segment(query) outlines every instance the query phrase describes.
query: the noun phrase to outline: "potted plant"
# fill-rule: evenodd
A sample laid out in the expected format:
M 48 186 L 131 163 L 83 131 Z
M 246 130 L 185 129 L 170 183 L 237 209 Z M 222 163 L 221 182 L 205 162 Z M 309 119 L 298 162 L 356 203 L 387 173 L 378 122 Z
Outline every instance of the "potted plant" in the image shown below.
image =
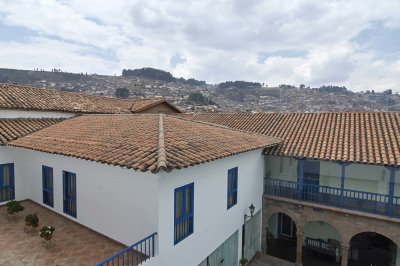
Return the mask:
M 33 228 L 37 228 L 39 225 L 39 219 L 37 215 L 38 214 L 28 214 L 25 218 L 25 226 L 31 226 Z
M 55 231 L 55 228 L 51 226 L 45 226 L 44 228 L 43 226 L 39 233 L 40 237 L 48 241 L 52 239 L 54 231 Z
M 17 201 L 13 200 L 11 201 L 10 201 L 6 204 L 7 208 L 7 214 L 11 215 L 16 214 L 24 210 L 24 206 L 23 206 Z
M 248 263 L 248 259 L 247 259 L 244 257 L 242 257 L 240 261 L 240 264 L 243 266 L 244 266 Z

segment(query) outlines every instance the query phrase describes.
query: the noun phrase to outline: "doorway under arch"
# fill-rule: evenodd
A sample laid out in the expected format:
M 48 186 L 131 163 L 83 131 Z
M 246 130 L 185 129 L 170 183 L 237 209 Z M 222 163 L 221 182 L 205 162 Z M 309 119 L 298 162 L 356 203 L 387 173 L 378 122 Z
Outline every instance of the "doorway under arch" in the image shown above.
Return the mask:
M 341 236 L 337 229 L 329 223 L 324 221 L 311 221 L 306 224 L 303 228 L 303 266 L 312 266 L 316 265 L 327 266 L 341 266 Z
M 297 230 L 296 224 L 290 216 L 282 212 L 277 212 L 270 216 L 268 220 L 267 231 L 267 240 L 266 238 L 267 246 L 267 254 L 282 259 L 293 262 L 297 261 L 296 260 L 296 252 L 297 238 L 296 234 Z
M 348 266 L 361 266 L 365 265 L 380 266 L 388 266 L 397 265 L 396 261 L 399 260 L 400 262 L 400 258 L 397 258 L 397 246 L 392 240 L 385 236 L 375 232 L 362 232 L 352 237 L 350 241 L 349 260 Z

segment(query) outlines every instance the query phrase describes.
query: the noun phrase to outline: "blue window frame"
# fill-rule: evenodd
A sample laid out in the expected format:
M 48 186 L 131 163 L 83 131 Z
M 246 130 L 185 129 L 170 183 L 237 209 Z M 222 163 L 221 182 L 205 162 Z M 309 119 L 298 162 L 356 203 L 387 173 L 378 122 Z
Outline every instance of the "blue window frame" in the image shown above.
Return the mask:
M 0 164 L 0 202 L 10 201 L 15 199 L 15 195 L 14 174 L 14 165 L 15 164 L 12 163 L 8 164 Z
M 42 165 L 42 181 L 43 199 L 43 203 L 51 207 L 54 207 L 53 187 L 53 168 L 46 166 Z
M 237 200 L 238 182 L 238 167 L 233 168 L 228 170 L 227 198 L 227 209 L 229 209 L 233 206 L 237 204 Z
M 76 218 L 77 216 L 77 207 L 76 188 L 76 174 L 70 172 L 64 171 L 63 172 L 63 209 L 64 213 Z
M 192 183 L 175 189 L 174 198 L 174 244 L 178 243 L 193 233 L 194 206 L 194 183 Z

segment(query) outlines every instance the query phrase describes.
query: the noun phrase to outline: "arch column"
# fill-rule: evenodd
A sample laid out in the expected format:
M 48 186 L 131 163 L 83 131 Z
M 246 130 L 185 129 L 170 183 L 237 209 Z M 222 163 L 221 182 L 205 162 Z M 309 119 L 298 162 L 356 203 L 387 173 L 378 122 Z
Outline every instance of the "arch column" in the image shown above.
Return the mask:
M 296 262 L 295 265 L 298 266 L 302 266 L 302 255 L 303 233 L 298 231 L 296 234 L 297 238 L 296 258 Z
M 349 245 L 345 244 L 346 243 L 341 243 L 341 266 L 347 266 L 348 264 L 348 257 L 349 249 Z

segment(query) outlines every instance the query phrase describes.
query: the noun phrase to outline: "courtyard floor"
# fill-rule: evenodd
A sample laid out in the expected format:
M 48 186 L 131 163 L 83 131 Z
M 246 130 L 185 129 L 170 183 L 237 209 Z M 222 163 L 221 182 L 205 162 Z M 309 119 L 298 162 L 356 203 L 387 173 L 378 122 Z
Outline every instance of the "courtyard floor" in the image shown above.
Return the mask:
M 7 266 L 34 265 L 94 265 L 99 262 L 122 250 L 125 246 L 121 245 L 62 216 L 48 209 L 30 201 L 24 201 L 21 203 L 26 209 L 17 216 L 15 220 L 7 220 L 5 215 L 6 211 L 5 205 L 0 207 L 0 266 L 7 265 Z M 42 240 L 39 236 L 39 231 L 42 226 L 47 226 L 50 225 L 55 227 L 54 238 L 54 243 L 42 246 Z M 24 233 L 24 217 L 30 213 L 36 213 L 39 218 L 39 228 L 31 232 Z

